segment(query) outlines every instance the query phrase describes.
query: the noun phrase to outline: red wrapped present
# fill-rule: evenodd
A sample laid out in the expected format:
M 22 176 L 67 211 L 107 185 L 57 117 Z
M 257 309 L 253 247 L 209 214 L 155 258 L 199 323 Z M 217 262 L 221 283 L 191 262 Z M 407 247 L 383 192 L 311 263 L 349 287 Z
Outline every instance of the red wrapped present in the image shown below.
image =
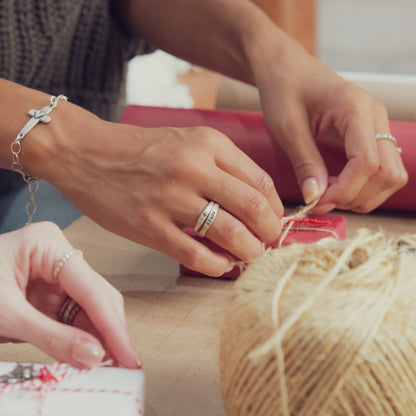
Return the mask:
M 346 218 L 341 216 L 311 215 L 305 218 L 294 218 L 286 224 L 287 232 L 283 231 L 281 237 L 272 243 L 267 245 L 266 248 L 275 248 L 295 243 L 312 243 L 320 240 L 324 238 L 331 237 L 340 240 L 344 239 L 346 234 Z M 226 253 L 233 258 L 231 254 L 208 239 L 197 236 L 190 227 L 184 231 L 194 238 L 214 251 L 220 253 Z M 235 279 L 239 277 L 245 264 L 236 259 L 237 264 L 231 271 L 224 274 L 220 278 Z M 180 272 L 182 275 L 205 276 L 205 275 L 190 269 L 180 264 Z

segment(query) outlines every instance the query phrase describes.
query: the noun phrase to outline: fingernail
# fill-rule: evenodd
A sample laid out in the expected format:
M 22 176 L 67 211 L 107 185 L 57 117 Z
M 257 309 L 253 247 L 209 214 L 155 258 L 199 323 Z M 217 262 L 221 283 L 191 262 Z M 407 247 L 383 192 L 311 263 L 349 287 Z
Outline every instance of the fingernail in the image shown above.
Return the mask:
M 85 366 L 90 368 L 97 367 L 101 362 L 106 352 L 100 347 L 95 344 L 82 341 L 78 341 L 74 346 L 72 352 L 72 357 L 81 364 L 85 365 Z
M 236 265 L 234 261 L 233 262 L 229 264 L 229 266 L 226 271 L 226 273 L 230 272 L 234 269 L 235 265 Z
M 312 177 L 310 177 L 303 182 L 302 187 L 302 191 L 305 203 L 308 204 L 314 201 L 319 196 L 320 192 L 320 190 L 318 182 L 316 178 Z

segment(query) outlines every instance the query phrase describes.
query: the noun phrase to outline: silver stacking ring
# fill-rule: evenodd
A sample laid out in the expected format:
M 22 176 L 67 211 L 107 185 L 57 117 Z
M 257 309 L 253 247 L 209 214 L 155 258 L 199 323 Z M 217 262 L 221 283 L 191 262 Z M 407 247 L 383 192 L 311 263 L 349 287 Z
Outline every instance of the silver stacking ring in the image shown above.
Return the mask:
M 391 141 L 395 145 L 397 150 L 399 154 L 402 154 L 403 150 L 402 148 L 397 145 L 397 141 L 395 137 L 393 135 L 389 134 L 377 134 L 376 137 L 377 140 L 387 140 Z
M 60 308 L 58 312 L 58 320 L 63 323 L 72 326 L 77 315 L 80 311 L 82 307 L 71 298 L 67 297 L 64 302 Z
M 197 233 L 200 237 L 204 237 L 206 233 L 213 223 L 216 217 L 219 208 L 219 204 L 211 200 L 206 207 L 202 212 L 199 217 L 195 226 L 193 229 L 195 233 Z
M 83 256 L 82 250 L 72 249 L 61 257 L 54 268 L 53 273 L 53 278 L 55 282 L 58 282 L 59 275 L 63 267 L 68 260 L 74 256 L 77 255 Z

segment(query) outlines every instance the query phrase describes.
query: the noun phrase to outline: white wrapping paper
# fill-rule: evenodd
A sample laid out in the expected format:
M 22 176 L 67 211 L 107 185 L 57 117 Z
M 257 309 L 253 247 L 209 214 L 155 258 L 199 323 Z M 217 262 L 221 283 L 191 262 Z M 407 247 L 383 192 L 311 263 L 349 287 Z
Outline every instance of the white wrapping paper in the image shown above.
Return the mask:
M 16 383 L 0 383 L 0 416 L 89 416 L 93 415 L 106 416 L 122 415 L 127 416 L 144 414 L 144 373 L 140 370 L 132 370 L 106 366 L 101 367 L 91 370 L 80 370 L 64 364 L 44 365 L 35 364 L 34 368 L 39 376 L 27 381 Z M 0 362 L 0 375 L 9 373 L 16 367 L 16 363 Z

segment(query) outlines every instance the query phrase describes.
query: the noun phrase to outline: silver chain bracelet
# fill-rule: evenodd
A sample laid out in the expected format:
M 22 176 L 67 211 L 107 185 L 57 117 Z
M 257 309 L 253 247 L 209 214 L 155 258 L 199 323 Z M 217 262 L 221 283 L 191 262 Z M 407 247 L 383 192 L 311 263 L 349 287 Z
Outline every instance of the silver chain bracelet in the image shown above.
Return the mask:
M 28 185 L 30 196 L 29 200 L 26 205 L 27 221 L 26 226 L 32 223 L 33 216 L 36 212 L 37 208 L 35 200 L 35 194 L 39 187 L 39 179 L 30 175 L 29 173 L 25 173 L 19 159 L 22 147 L 21 142 L 26 135 L 40 122 L 44 123 L 48 123 L 51 119 L 48 114 L 57 106 L 59 100 L 68 101 L 67 97 L 63 95 L 56 96 L 51 96 L 50 103 L 39 110 L 31 109 L 27 112 L 31 117 L 19 132 L 14 141 L 11 143 L 10 148 L 13 158 L 11 169 L 21 174 L 24 180 Z

